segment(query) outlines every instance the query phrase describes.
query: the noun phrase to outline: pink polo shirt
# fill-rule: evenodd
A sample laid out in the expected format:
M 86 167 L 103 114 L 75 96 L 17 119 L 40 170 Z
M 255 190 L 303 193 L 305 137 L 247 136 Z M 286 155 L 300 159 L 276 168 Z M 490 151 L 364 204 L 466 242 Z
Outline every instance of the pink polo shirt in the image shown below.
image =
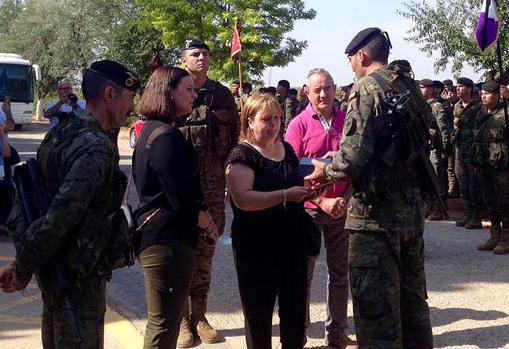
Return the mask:
M 310 102 L 305 109 L 291 121 L 286 131 L 285 139 L 293 148 L 299 160 L 304 157 L 318 158 L 322 157 L 329 151 L 335 151 L 339 150 L 343 127 L 346 113 L 334 107 L 333 110 L 330 129 L 326 131 Z M 323 193 L 323 197 L 331 198 L 341 196 L 348 190 L 348 182 L 340 182 L 335 184 L 325 192 Z M 308 200 L 305 204 L 305 208 L 317 209 L 318 205 Z

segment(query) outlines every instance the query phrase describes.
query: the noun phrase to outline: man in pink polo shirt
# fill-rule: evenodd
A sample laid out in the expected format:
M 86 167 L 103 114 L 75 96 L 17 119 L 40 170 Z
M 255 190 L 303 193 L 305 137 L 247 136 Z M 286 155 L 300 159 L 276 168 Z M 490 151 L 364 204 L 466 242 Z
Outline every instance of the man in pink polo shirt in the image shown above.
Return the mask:
M 347 326 L 348 278 L 348 235 L 344 230 L 346 208 L 351 189 L 347 182 L 336 183 L 316 199 L 305 203 L 306 211 L 310 214 L 318 228 L 323 232 L 328 272 L 327 315 L 325 324 L 326 345 L 338 348 L 356 348 L 355 343 L 347 337 L 345 330 Z M 334 100 L 336 87 L 330 74 L 325 69 L 314 69 L 308 74 L 306 88 L 309 103 L 305 110 L 291 121 L 286 132 L 285 140 L 292 145 L 299 159 L 305 157 L 317 158 L 326 157 L 328 153 L 337 151 L 339 147 L 346 113 L 334 107 Z M 309 325 L 309 289 L 312 280 L 316 258 L 310 258 L 308 266 L 308 310 L 307 325 Z

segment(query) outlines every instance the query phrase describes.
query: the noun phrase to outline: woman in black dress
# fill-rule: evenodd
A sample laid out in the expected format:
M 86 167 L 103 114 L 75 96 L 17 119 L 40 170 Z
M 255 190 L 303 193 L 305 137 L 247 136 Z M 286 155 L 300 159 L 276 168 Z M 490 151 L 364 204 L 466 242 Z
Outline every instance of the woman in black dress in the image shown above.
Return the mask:
M 232 224 L 232 241 L 240 293 L 245 320 L 246 342 L 249 349 L 271 349 L 272 314 L 277 297 L 279 308 L 281 343 L 283 349 L 301 349 L 304 344 L 304 330 L 306 307 L 306 291 L 307 269 L 305 241 L 305 233 L 299 225 L 301 214 L 305 214 L 302 201 L 310 195 L 310 190 L 303 186 L 303 179 L 298 174 L 299 162 L 291 146 L 280 140 L 279 131 L 281 124 L 281 109 L 277 100 L 269 94 L 261 94 L 250 97 L 242 109 L 240 143 L 233 149 L 226 163 L 226 175 L 228 187 L 231 196 L 234 216 Z
M 148 311 L 148 321 L 144 341 L 144 348 L 175 348 L 178 335 L 181 315 L 189 290 L 193 270 L 194 248 L 199 237 L 199 231 L 213 239 L 217 238 L 217 230 L 203 202 L 203 195 L 199 184 L 198 165 L 198 157 L 192 146 L 174 125 L 177 119 L 191 112 L 196 94 L 194 90 L 193 81 L 188 72 L 179 68 L 161 67 L 154 72 L 148 82 L 140 102 L 139 112 L 147 119 L 133 155 L 133 175 L 140 201 L 138 224 L 144 224 L 140 242 L 139 257 L 144 274 Z

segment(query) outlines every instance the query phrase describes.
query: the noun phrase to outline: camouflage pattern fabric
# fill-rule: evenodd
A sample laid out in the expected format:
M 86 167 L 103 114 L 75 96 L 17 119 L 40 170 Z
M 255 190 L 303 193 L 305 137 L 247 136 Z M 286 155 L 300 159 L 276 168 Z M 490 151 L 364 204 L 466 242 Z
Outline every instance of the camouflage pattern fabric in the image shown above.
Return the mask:
M 509 228 L 509 173 L 507 170 L 509 162 L 509 151 L 507 125 L 504 113 L 503 106 L 499 105 L 493 112 L 481 111 L 476 122 L 477 134 L 476 134 L 471 156 L 473 165 L 480 168 L 480 182 L 482 195 L 490 214 L 490 218 L 493 226 L 500 226 L 501 222 L 506 224 L 504 228 Z
M 456 159 L 460 159 L 466 162 L 469 158 L 471 147 L 474 142 L 475 124 L 476 117 L 482 107 L 480 101 L 476 100 L 471 101 L 465 108 L 462 101 L 460 100 L 454 105 L 454 127 L 453 140 L 458 152 Z
M 51 202 L 47 215 L 33 223 L 24 233 L 15 236 L 15 244 L 17 252 L 17 274 L 23 278 L 35 272 L 39 287 L 43 295 L 44 310 L 42 331 L 45 348 L 63 348 L 76 347 L 69 344 L 72 336 L 67 315 L 62 311 L 63 297 L 49 263 L 58 259 L 69 273 L 71 286 L 67 292 L 71 297 L 85 342 L 81 348 L 102 348 L 102 329 L 104 310 L 104 281 L 111 273 L 111 267 L 108 261 L 108 253 L 115 247 L 111 245 L 112 238 L 112 228 L 111 215 L 114 210 L 114 186 L 113 180 L 117 157 L 110 141 L 97 120 L 88 112 L 81 110 L 76 117 L 60 123 L 47 134 L 38 151 L 37 158 Z
M 177 125 L 184 135 L 193 145 L 198 152 L 200 164 L 200 180 L 205 202 L 220 233 L 224 232 L 225 217 L 224 208 L 224 193 L 226 185 L 223 164 L 230 151 L 238 141 L 239 128 L 239 120 L 237 106 L 229 89 L 215 81 L 208 79 L 201 90 L 207 90 L 208 94 L 184 121 Z M 211 268 L 215 247 L 199 240 L 197 248 L 195 262 L 195 269 L 189 295 L 206 296 L 210 287 Z
M 63 298 L 51 289 L 42 292 L 43 303 L 42 320 L 42 341 L 44 349 L 65 349 L 70 348 L 91 349 L 103 349 L 104 345 L 104 315 L 106 310 L 105 299 L 106 280 L 104 278 L 98 279 L 82 280 L 79 288 L 74 288 L 69 293 L 71 302 L 74 306 L 76 321 L 78 325 L 80 335 L 83 341 L 79 347 L 75 344 L 72 330 L 69 325 L 70 321 L 64 309 Z
M 354 192 L 347 211 L 346 228 L 350 234 L 349 263 L 356 332 L 358 343 L 361 348 L 433 348 L 428 306 L 426 302 L 423 241 L 424 214 L 419 175 L 405 164 L 408 154 L 405 147 L 399 147 L 394 165 L 390 168 L 380 161 L 382 153 L 388 146 L 392 133 L 384 116 L 387 111 L 383 101 L 383 90 L 372 75 L 358 80 L 352 89 L 340 149 L 330 165 L 326 166 L 326 176 L 335 181 L 352 180 Z M 426 132 L 433 123 L 429 106 L 412 80 L 401 76 L 388 66 L 375 70 L 396 92 L 410 91 L 411 101 L 407 107 L 411 117 L 420 118 L 427 127 Z
M 296 105 L 293 99 L 289 96 L 278 96 L 278 99 L 281 106 L 282 111 L 281 124 L 280 134 L 284 134 L 291 120 L 294 118 L 296 109 Z

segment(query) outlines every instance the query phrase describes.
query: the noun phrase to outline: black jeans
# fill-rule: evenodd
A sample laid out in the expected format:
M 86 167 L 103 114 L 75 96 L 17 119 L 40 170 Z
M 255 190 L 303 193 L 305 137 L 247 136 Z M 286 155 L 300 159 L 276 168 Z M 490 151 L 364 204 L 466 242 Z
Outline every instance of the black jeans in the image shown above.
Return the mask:
M 184 304 L 188 296 L 194 264 L 194 249 L 186 245 L 178 243 L 174 243 L 170 245 L 152 245 L 142 251 L 139 257 L 143 269 L 148 311 L 148 320 L 144 340 L 144 349 L 152 349 L 159 348 L 166 349 L 175 348 L 178 335 L 180 322 Z
M 234 250 L 234 255 L 242 304 L 245 320 L 246 341 L 248 349 L 271 349 L 272 317 L 276 299 L 278 299 L 280 324 L 280 339 L 283 349 L 302 349 L 304 344 L 304 335 L 306 308 L 307 284 L 307 260 L 305 256 L 292 256 L 261 252 L 257 253 Z

